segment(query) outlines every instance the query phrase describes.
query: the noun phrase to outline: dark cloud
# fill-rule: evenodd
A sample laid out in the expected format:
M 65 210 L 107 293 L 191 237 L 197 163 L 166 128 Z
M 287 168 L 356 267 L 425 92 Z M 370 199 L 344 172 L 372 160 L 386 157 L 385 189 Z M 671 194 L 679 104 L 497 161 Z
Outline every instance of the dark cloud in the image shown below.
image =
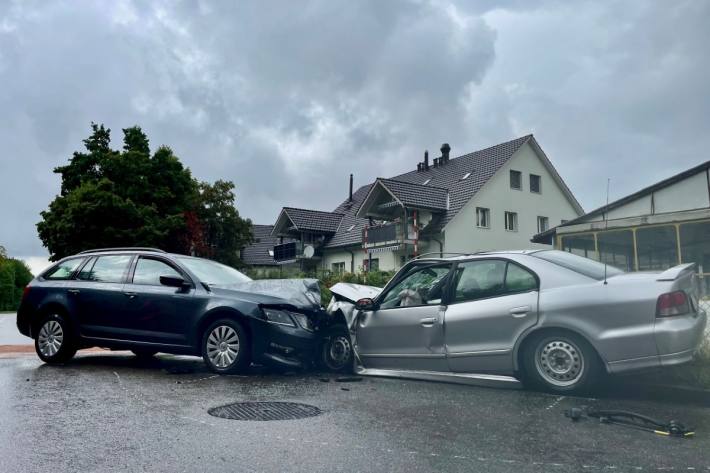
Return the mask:
M 272 223 L 282 204 L 331 210 L 347 193 L 347 174 L 355 172 L 357 184 L 413 168 L 426 147 L 433 151 L 445 140 L 460 154 L 532 131 L 586 208 L 599 204 L 607 175 L 614 177 L 613 188 L 622 194 L 706 159 L 707 129 L 710 122 L 704 47 L 708 42 L 708 2 L 645 3 L 491 2 L 393 1 L 334 2 L 325 0 L 302 2 L 19 2 L 0 5 L 0 108 L 2 112 L 0 172 L 0 241 L 15 255 L 43 255 L 34 225 L 60 186 L 51 170 L 78 149 L 92 119 L 112 127 L 117 148 L 122 127 L 139 124 L 146 130 L 153 146 L 168 143 L 201 180 L 224 178 L 236 181 L 239 211 L 259 223 Z

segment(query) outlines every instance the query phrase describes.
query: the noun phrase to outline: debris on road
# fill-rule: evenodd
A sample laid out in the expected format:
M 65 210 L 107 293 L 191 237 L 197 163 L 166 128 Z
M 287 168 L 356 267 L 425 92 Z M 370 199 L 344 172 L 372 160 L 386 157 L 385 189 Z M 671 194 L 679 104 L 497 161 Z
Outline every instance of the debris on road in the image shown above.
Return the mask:
M 587 417 L 598 419 L 600 423 L 618 425 L 661 435 L 685 438 L 693 437 L 695 434 L 694 429 L 688 428 L 683 424 L 674 420 L 670 420 L 665 422 L 640 414 L 634 412 L 619 410 L 614 410 L 592 409 L 584 406 L 569 409 L 564 412 L 565 417 L 570 418 L 573 422 L 577 422 L 583 418 L 586 413 Z

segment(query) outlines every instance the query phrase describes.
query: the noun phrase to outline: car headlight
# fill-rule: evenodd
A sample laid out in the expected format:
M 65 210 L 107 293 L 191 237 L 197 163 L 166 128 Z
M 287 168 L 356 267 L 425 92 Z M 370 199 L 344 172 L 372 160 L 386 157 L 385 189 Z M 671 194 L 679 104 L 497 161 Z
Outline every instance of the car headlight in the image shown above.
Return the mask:
M 266 319 L 270 323 L 284 325 L 292 327 L 297 327 L 293 319 L 288 312 L 280 310 L 274 309 L 263 308 L 262 310 Z
M 302 328 L 309 331 L 313 331 L 314 329 L 312 320 L 309 317 L 302 313 L 290 312 L 290 314 L 298 323 Z

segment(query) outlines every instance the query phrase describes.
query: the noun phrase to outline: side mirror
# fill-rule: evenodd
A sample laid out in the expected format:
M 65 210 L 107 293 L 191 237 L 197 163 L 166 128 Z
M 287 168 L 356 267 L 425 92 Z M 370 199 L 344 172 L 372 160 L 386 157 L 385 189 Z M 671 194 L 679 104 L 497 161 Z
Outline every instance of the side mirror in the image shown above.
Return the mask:
M 178 288 L 183 289 L 190 285 L 186 280 L 181 277 L 175 276 L 160 276 L 160 283 L 165 286 Z
M 356 309 L 361 310 L 373 310 L 375 306 L 374 300 L 371 298 L 363 298 L 358 300 L 355 304 Z

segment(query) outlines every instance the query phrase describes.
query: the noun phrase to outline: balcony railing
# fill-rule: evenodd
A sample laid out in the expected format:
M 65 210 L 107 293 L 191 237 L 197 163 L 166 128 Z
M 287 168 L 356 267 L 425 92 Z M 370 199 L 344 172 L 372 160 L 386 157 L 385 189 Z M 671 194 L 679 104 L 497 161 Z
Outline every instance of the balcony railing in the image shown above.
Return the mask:
M 303 259 L 318 258 L 322 256 L 322 249 L 315 245 L 304 244 L 300 240 L 291 242 L 280 244 L 273 247 L 273 259 L 278 262 L 295 261 L 293 260 Z M 313 252 L 309 254 L 305 249 L 309 246 L 314 248 Z
M 368 248 L 399 244 L 407 242 L 413 241 L 415 237 L 413 229 L 408 229 L 408 235 L 404 234 L 403 226 L 401 222 L 393 222 L 385 224 L 367 227 L 363 229 L 362 237 L 363 247 Z

